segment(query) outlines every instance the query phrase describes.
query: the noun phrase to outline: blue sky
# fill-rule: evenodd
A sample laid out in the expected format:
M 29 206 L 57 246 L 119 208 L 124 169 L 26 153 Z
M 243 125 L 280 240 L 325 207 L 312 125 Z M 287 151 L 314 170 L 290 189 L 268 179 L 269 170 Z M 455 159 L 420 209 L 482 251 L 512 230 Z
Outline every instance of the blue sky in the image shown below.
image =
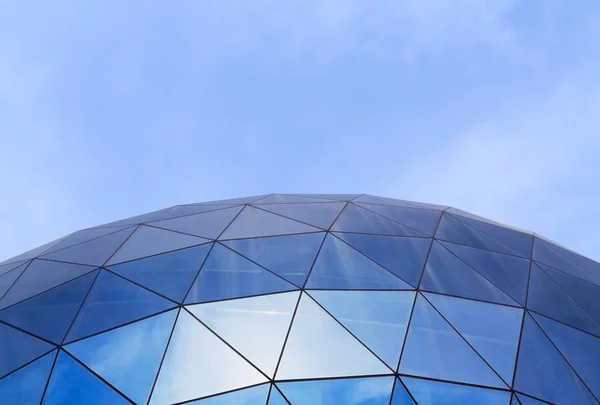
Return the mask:
M 600 260 L 600 175 L 600 3 L 596 1 L 523 0 L 289 1 L 111 1 L 93 2 L 60 0 L 33 5 L 17 0 L 0 1 L 0 205 L 0 260 L 75 230 L 175 204 L 273 192 L 358 192 L 451 205 L 541 234 Z

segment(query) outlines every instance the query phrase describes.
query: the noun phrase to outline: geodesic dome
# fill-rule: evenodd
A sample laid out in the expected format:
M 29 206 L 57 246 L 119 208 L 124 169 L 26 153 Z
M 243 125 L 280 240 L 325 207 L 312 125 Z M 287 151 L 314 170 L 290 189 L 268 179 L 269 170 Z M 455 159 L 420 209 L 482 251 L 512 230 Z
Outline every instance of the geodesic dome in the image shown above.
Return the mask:
M 271 195 L 179 206 L 79 231 L 0 264 L 0 404 L 166 404 L 187 403 L 201 405 L 413 405 L 480 404 L 486 405 L 599 404 L 600 392 L 600 264 L 537 236 L 448 207 L 362 195 Z

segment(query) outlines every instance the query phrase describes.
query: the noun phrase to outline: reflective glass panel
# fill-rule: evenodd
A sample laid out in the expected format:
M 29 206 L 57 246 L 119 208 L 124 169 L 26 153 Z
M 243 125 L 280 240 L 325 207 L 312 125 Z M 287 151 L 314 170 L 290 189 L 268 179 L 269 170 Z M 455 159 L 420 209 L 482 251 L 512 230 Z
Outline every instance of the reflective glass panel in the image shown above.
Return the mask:
M 382 197 L 369 195 L 361 195 L 352 202 L 359 203 L 378 204 L 385 205 L 398 206 L 412 208 L 430 209 L 439 210 L 443 210 L 449 207 L 445 206 L 437 205 L 411 201 L 396 199 Z
M 0 378 L 33 360 L 38 357 L 52 350 L 55 347 L 30 335 L 24 333 L 4 324 L 0 323 Z
M 219 210 L 234 207 L 234 205 L 224 205 L 217 204 L 213 205 L 181 205 L 175 206 L 171 208 L 163 213 L 153 218 L 150 224 L 154 222 L 179 217 L 192 215 L 201 213 L 206 212 Z
M 282 395 L 276 387 L 277 386 L 273 386 L 269 397 L 268 405 L 290 405 L 289 403 Z
M 15 282 L 27 267 L 29 263 L 25 263 L 18 266 L 11 271 L 7 272 L 0 276 L 0 308 L 2 305 L 2 301 L 1 299 L 5 294 L 13 285 Z
M 238 390 L 228 393 L 215 396 L 209 398 L 191 402 L 186 404 L 193 405 L 265 405 L 269 389 L 269 384 L 263 384 L 254 387 Z
M 341 232 L 361 233 L 402 236 L 425 237 L 426 235 L 367 210 L 354 204 L 349 203 L 335 222 L 331 229 L 332 231 Z
M 39 404 L 48 379 L 53 362 L 57 351 L 53 351 L 29 364 L 23 368 L 0 380 L 0 398 L 3 405 L 16 405 Z
M 593 275 L 576 265 L 561 253 L 559 253 L 559 249 L 564 252 L 564 250 L 540 238 L 536 238 L 535 241 L 533 253 L 533 259 L 541 263 L 545 264 L 579 278 L 600 286 L 600 278 Z
M 328 199 L 323 198 L 291 195 L 273 194 L 268 196 L 254 202 L 253 204 L 264 204 L 275 203 L 279 204 L 298 203 L 316 203 L 328 201 L 333 201 Z
M 442 212 L 437 210 L 428 210 L 385 205 L 369 204 L 362 204 L 358 203 L 358 205 L 415 230 L 427 236 L 433 236 Z
M 274 213 L 278 214 L 324 229 L 328 229 L 344 207 L 346 203 L 340 202 L 336 203 L 289 204 L 261 204 L 259 207 Z
M 394 386 L 393 396 L 390 405 L 415 405 L 415 403 L 406 389 L 400 379 L 396 379 Z
M 511 395 L 509 391 L 494 390 L 462 385 L 404 377 L 401 377 L 402 380 L 419 405 L 509 405 Z
M 133 231 L 134 227 L 127 225 L 121 226 L 106 228 L 97 228 L 85 229 L 74 233 L 66 237 L 56 244 L 49 249 L 44 252 L 46 254 L 85 242 L 106 235 L 114 233 L 127 228 L 131 228 L 131 231 Z
M 238 214 L 243 207 L 239 206 L 221 210 L 202 213 L 194 215 L 159 221 L 160 222 L 153 222 L 152 225 L 162 228 L 199 236 L 211 239 L 216 239 Z

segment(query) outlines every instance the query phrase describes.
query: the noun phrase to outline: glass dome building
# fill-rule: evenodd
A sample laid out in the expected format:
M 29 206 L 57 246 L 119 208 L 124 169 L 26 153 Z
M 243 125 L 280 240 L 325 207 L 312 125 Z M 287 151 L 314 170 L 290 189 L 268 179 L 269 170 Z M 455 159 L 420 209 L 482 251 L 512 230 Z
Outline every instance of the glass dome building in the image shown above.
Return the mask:
M 362 195 L 273 195 L 182 205 L 76 232 L 0 264 L 0 404 L 54 404 L 339 405 L 527 405 L 544 404 L 593 405 L 600 399 L 600 264 L 535 235 L 448 207 Z

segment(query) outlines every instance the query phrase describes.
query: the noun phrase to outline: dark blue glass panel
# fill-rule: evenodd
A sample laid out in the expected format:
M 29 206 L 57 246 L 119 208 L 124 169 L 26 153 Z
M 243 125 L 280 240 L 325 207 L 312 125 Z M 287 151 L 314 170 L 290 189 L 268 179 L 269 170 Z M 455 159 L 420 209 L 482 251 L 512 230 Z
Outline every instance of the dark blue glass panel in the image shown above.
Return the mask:
M 0 380 L 0 397 L 2 405 L 20 405 L 39 404 L 49 376 L 56 352 L 54 351 L 33 362 L 16 372 Z
M 133 232 L 133 227 L 128 225 L 121 226 L 106 228 L 99 228 L 85 229 L 74 233 L 66 237 L 62 240 L 43 253 L 47 254 L 59 250 L 101 237 L 130 227 Z
M 500 375 L 507 384 L 511 385 L 516 359 L 516 354 L 520 333 L 523 313 L 523 309 L 440 295 L 426 293 L 425 295 L 430 302 L 446 319 Z
M 178 302 L 182 301 L 206 257 L 212 244 L 205 244 L 199 246 L 193 247 L 129 262 L 118 265 L 112 266 L 109 269 L 152 290 L 168 297 Z
M 308 381 L 290 382 L 277 383 L 277 385 L 292 405 L 338 404 L 351 405 L 389 405 L 394 379 L 393 377 L 378 377 L 374 378 L 362 378 Z
M 176 304 L 159 296 L 107 271 L 102 270 L 92 288 L 69 332 L 66 341 L 70 342 L 141 318 L 166 310 L 175 306 Z
M 188 304 L 192 303 L 213 301 L 255 295 L 293 290 L 298 288 L 293 285 L 251 262 L 229 249 L 219 244 L 215 244 L 191 289 L 185 301 Z
M 276 387 L 277 386 L 273 386 L 270 393 L 268 405 L 290 405 L 289 403 L 282 395 Z
M 265 405 L 269 389 L 269 384 L 263 384 L 258 386 L 253 387 L 215 396 L 209 398 L 191 402 L 189 405 L 246 405 Z
M 327 230 L 344 207 L 346 203 L 340 202 L 334 202 L 332 203 L 290 204 L 265 204 L 257 205 L 261 208 L 269 211 L 278 214 Z
M 511 305 L 518 305 L 515 301 L 474 270 L 444 247 L 438 242 L 434 240 L 427 262 L 420 289 L 436 292 L 493 302 Z
M 332 231 L 358 233 L 375 234 L 401 236 L 425 237 L 425 235 L 415 230 L 411 229 L 365 209 L 354 204 L 349 203 L 335 222 L 331 229 Z
M 43 405 L 50 405 L 81 404 L 91 405 L 118 404 L 129 405 L 128 401 L 78 363 L 68 355 L 63 352 L 60 352 L 51 376 L 44 398 Z
M 316 257 L 318 251 L 323 241 L 325 233 L 307 234 L 275 237 L 231 240 L 222 242 L 223 243 L 253 261 L 277 274 L 301 288 L 304 284 L 308 273 Z
M 322 289 L 380 289 L 395 290 L 414 289 L 412 287 L 334 236 L 328 235 L 325 240 L 305 288 Z
M 435 236 L 438 239 L 479 248 L 508 254 L 524 256 L 522 254 L 498 242 L 485 234 L 461 221 L 455 217 L 445 213 L 442 217 L 441 221 Z
M 9 326 L 0 323 L 0 378 L 13 371 L 34 359 L 48 352 L 54 348 L 52 345 L 15 329 Z
M 334 234 L 359 251 L 416 288 L 418 284 L 431 243 L 431 239 L 419 238 L 406 238 L 398 237 L 342 233 Z
M 308 233 L 313 232 L 320 231 L 320 229 L 259 209 L 247 205 L 238 216 L 218 239 L 239 239 L 255 237 L 272 236 L 290 234 Z
M 0 276 L 1 276 L 18 267 L 24 264 L 25 263 L 19 262 L 17 263 L 13 263 L 0 266 Z M 0 297 L 2 295 L 1 291 L 0 293 Z
M 520 349 L 514 387 L 515 389 L 550 402 L 560 404 L 597 404 L 587 389 L 529 315 L 526 315 Z
M 567 324 L 600 336 L 600 324 L 595 320 L 580 306 L 570 297 L 539 267 L 533 263 L 531 270 L 531 274 L 528 301 L 528 308 L 532 310 Z
M 168 312 L 119 328 L 68 345 L 64 348 L 108 382 L 137 403 L 146 404 L 175 321 L 177 311 L 173 310 Z
M 356 199 L 352 202 L 358 203 L 362 203 L 375 204 L 396 206 L 412 208 L 443 210 L 449 207 L 439 205 L 423 203 L 411 201 L 388 198 L 369 195 L 362 195 Z
M 418 295 L 399 368 L 400 373 L 452 381 L 497 387 L 506 387 L 505 383 L 495 374 L 466 342 L 451 327 L 422 296 Z
M 594 276 L 573 263 L 573 262 L 569 260 L 563 255 L 558 252 L 559 248 L 540 238 L 536 238 L 535 241 L 533 255 L 533 259 L 539 262 L 560 270 L 574 276 L 595 284 L 600 286 L 600 279 Z M 564 248 L 560 250 L 564 252 Z
M 332 200 L 324 198 L 291 195 L 273 194 L 256 201 L 252 204 L 267 204 L 274 203 L 278 204 L 299 203 L 317 203 L 321 202 L 332 201 Z
M 569 363 L 592 391 L 598 399 L 600 397 L 600 338 L 589 335 L 539 315 L 534 315 L 535 319 Z
M 119 249 L 110 259 L 107 263 L 107 265 L 124 262 L 176 250 L 208 242 L 208 239 L 192 236 L 148 226 L 141 225 L 134 233 Z
M 211 239 L 216 239 L 238 214 L 243 207 L 239 206 L 220 210 L 207 212 L 194 215 L 164 220 L 152 223 L 153 226 L 203 237 Z
M 552 244 L 552 248 L 557 252 L 582 269 L 586 271 L 589 275 L 593 276 L 592 280 L 594 280 L 595 284 L 599 284 L 600 280 L 600 263 L 585 257 L 555 244 Z M 538 239 L 541 239 L 537 237 L 536 244 Z M 549 263 L 551 265 L 553 264 Z
M 515 394 L 515 398 L 516 398 L 511 405 L 545 405 L 548 403 L 546 402 L 539 401 L 535 399 L 534 399 L 522 394 Z
M 511 393 L 507 391 L 494 390 L 462 385 L 410 378 L 402 376 L 402 380 L 419 405 L 509 405 L 511 397 Z
M 97 270 L 67 283 L 8 308 L 0 312 L 0 320 L 4 321 L 57 344 L 61 343 L 81 304 L 97 275 Z
M 4 308 L 13 304 L 21 301 L 73 279 L 90 272 L 94 270 L 94 267 L 34 259 L 22 274 L 14 285 L 0 301 L 0 308 Z
M 392 400 L 390 405 L 415 405 L 415 403 L 406 389 L 402 383 L 399 379 L 397 379 L 394 386 L 394 390 Z
M 89 265 L 100 266 L 104 264 L 115 252 L 131 234 L 136 228 L 132 227 L 107 235 L 70 247 L 50 253 L 41 257 L 41 258 Z
M 393 369 L 397 366 L 415 296 L 415 292 L 401 291 L 322 291 L 313 290 L 308 293 L 332 315 Z
M 363 204 L 357 203 L 362 207 L 374 212 L 399 223 L 415 230 L 427 236 L 433 236 L 442 212 L 437 210 L 430 210 L 373 204 Z
M 1 299 L 4 295 L 13 285 L 17 279 L 26 268 L 29 263 L 23 263 L 12 270 L 0 276 L 0 306 L 2 306 L 2 301 Z
M 517 257 L 456 244 L 445 242 L 441 244 L 448 249 L 464 261 L 471 267 L 520 304 L 525 306 L 525 301 L 529 272 L 530 260 Z
M 151 224 L 154 222 L 179 217 L 192 215 L 201 213 L 206 212 L 219 210 L 234 207 L 235 205 L 191 205 L 181 205 L 175 206 L 169 209 L 163 213 L 153 218 L 149 223 Z

